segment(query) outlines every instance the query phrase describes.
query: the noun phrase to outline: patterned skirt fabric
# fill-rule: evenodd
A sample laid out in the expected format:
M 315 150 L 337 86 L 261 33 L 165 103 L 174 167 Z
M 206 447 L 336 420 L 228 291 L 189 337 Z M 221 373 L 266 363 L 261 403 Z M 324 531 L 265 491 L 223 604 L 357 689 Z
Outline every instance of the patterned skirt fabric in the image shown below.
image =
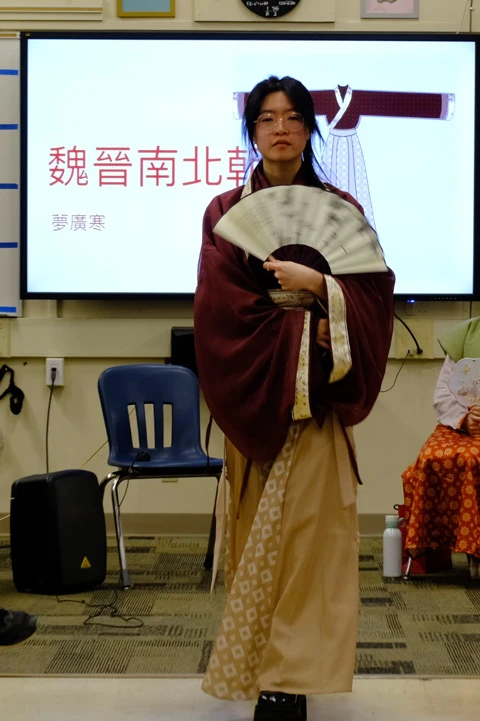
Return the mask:
M 329 180 L 339 188 L 348 192 L 362 205 L 367 219 L 371 226 L 375 229 L 375 222 L 366 167 L 362 150 L 356 129 L 342 131 L 342 130 L 331 129 L 327 137 L 322 155 L 322 165 Z
M 246 460 L 227 442 L 227 470 L 230 490 L 225 581 L 230 594 L 204 679 L 203 690 L 216 697 L 233 700 L 255 699 L 261 689 L 305 695 L 351 691 L 354 670 L 359 601 L 358 568 L 358 533 L 356 504 L 343 505 L 335 450 L 333 417 L 328 416 L 322 429 L 312 420 L 292 423 L 285 445 L 273 463 L 268 465 L 251 464 L 246 493 L 240 495 Z
M 421 449 L 417 461 L 402 474 L 407 526 L 406 547 L 411 549 L 438 548 L 449 548 L 454 551 L 480 557 L 480 438 L 475 439 L 439 424 Z

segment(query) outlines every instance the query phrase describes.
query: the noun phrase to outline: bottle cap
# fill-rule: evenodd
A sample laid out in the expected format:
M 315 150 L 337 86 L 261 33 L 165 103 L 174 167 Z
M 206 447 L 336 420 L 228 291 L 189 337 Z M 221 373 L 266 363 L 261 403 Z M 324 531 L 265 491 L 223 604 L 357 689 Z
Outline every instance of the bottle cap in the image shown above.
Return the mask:
M 400 519 L 398 515 L 386 515 L 385 520 L 387 529 L 388 528 L 398 528 L 399 526 Z

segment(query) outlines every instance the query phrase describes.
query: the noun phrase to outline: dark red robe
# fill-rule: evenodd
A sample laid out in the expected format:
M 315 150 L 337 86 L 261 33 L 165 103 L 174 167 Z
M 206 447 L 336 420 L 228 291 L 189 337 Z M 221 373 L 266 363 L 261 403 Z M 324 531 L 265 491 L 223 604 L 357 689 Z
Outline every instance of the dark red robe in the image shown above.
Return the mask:
M 277 307 L 267 294 L 274 274 L 264 271 L 261 262 L 245 255 L 243 251 L 213 233 L 216 222 L 241 199 L 242 187 L 223 193 L 212 200 L 205 213 L 198 282 L 194 305 L 195 348 L 200 382 L 210 412 L 222 431 L 246 458 L 260 462 L 272 460 L 283 446 L 292 417 L 299 352 L 304 322 L 304 313 Z M 310 404 L 313 416 L 321 426 L 328 410 L 333 409 L 345 426 L 357 425 L 369 414 L 379 393 L 386 366 L 393 328 L 393 272 L 334 277 L 342 288 L 346 302 L 347 320 L 353 367 L 343 379 L 333 384 L 328 383 L 332 359 L 315 342 L 321 311 L 312 311 L 310 373 Z M 253 174 L 253 190 L 269 186 L 259 166 Z M 349 194 L 329 186 L 329 189 L 358 206 Z M 325 272 L 325 265 L 312 262 L 311 266 Z M 294 182 L 302 184 L 301 171 Z

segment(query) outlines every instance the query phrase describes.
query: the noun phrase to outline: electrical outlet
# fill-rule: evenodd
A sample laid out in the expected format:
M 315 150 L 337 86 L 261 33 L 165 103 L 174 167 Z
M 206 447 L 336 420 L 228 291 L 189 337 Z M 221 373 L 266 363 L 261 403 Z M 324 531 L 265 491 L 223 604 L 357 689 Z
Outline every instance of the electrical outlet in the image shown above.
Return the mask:
M 51 387 L 52 383 L 52 370 L 55 369 L 56 373 L 54 381 L 54 386 L 64 386 L 64 358 L 46 358 L 46 385 Z
M 415 336 L 424 353 L 418 354 L 413 339 L 402 324 L 396 322 L 395 335 L 395 358 L 402 359 L 406 356 L 413 360 L 421 360 L 434 358 L 434 340 L 435 336 L 434 331 L 433 320 L 429 319 L 419 319 L 412 320 L 408 319 L 407 323 L 410 329 Z

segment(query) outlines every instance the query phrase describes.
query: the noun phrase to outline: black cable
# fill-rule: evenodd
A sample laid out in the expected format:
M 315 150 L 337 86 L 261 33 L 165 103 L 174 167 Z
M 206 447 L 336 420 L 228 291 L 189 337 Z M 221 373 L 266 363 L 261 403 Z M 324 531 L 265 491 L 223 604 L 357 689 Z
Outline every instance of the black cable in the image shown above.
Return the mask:
M 416 348 L 417 355 L 423 354 L 423 350 L 420 346 L 415 336 L 404 320 L 395 313 L 394 312 L 394 317 L 404 326 L 412 338 L 415 344 Z M 409 351 L 408 350 L 405 356 L 395 377 L 393 384 L 388 388 L 379 392 L 384 393 L 392 390 L 395 385 L 399 375 L 409 355 Z
M 415 336 L 411 330 L 402 318 L 401 318 L 395 313 L 394 312 L 394 317 L 399 321 L 401 322 L 411 336 L 416 346 L 417 351 L 417 355 L 419 355 L 423 354 L 423 349 L 421 348 L 420 347 L 418 342 Z
M 111 628 L 118 628 L 122 629 L 129 628 L 140 628 L 144 626 L 144 622 L 140 619 L 136 617 L 129 617 L 120 615 L 115 604 L 118 599 L 117 591 L 114 590 L 114 599 L 112 603 L 96 604 L 89 603 L 84 600 L 72 599 L 60 599 L 57 594 L 56 599 L 58 603 L 76 603 L 84 606 L 88 608 L 98 609 L 96 612 L 88 616 L 84 621 L 83 625 L 88 626 L 96 625 Z M 107 615 L 111 618 L 117 618 L 123 620 L 127 624 L 131 621 L 137 621 L 136 625 L 122 625 L 97 622 L 90 622 L 103 615 Z M 110 613 L 106 614 L 106 609 L 110 609 Z
M 395 385 L 398 377 L 404 365 L 409 354 L 408 350 L 407 353 L 404 358 L 400 367 L 395 377 L 393 384 L 388 388 L 384 390 L 381 390 L 380 393 L 384 393 L 390 391 Z
M 137 455 L 135 459 L 132 463 L 128 471 L 129 474 L 131 475 L 135 468 L 135 463 L 143 461 L 150 461 L 150 454 L 146 451 L 140 451 Z M 128 491 L 129 484 L 130 478 L 127 478 L 127 482 L 125 490 L 123 495 L 121 501 L 119 501 L 119 507 L 121 507 L 126 496 Z
M 457 32 L 457 35 L 461 33 L 464 20 L 468 7 L 470 13 L 469 22 L 469 28 L 468 32 L 472 33 L 473 23 L 473 14 L 474 8 L 473 4 L 474 0 L 466 0 L 466 1 L 462 16 L 459 29 Z
M 123 495 L 120 501 L 119 502 L 119 508 L 121 507 L 124 501 L 128 491 L 130 478 L 127 478 L 127 481 Z M 135 462 L 134 460 L 128 470 L 128 473 L 131 474 L 134 469 Z M 137 454 L 137 456 L 136 460 L 138 460 L 138 456 L 141 454 Z
M 126 496 L 128 491 L 129 483 L 130 479 L 127 479 L 127 481 L 124 493 L 122 498 L 120 502 L 119 503 L 119 507 L 121 507 Z
M 46 473 L 49 474 L 49 450 L 48 443 L 49 425 L 51 404 L 53 392 L 55 385 L 56 372 L 56 368 L 51 368 L 51 381 L 52 381 L 47 411 L 46 428 L 45 444 L 46 466 Z

